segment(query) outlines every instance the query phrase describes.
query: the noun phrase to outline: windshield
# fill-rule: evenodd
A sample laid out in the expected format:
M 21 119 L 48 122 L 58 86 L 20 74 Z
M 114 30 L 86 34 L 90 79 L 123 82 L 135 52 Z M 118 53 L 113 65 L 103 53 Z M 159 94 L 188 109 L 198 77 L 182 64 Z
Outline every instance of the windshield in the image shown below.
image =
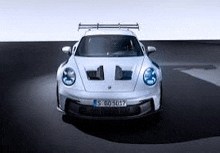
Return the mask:
M 75 54 L 77 56 L 96 57 L 124 57 L 137 56 L 141 56 L 144 54 L 143 53 L 137 40 L 134 36 L 116 35 L 96 35 L 94 36 L 87 36 L 83 37 L 81 41 Z

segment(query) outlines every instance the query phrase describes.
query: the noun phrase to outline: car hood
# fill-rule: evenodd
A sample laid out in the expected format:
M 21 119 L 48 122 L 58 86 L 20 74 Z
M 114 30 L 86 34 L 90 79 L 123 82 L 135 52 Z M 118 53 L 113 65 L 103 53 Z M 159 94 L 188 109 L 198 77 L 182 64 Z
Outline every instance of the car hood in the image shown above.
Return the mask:
M 135 88 L 144 58 L 144 56 L 140 56 L 142 57 L 119 57 L 115 58 L 115 57 L 108 58 L 80 57 L 75 57 L 76 64 L 77 64 L 80 75 L 81 78 L 86 91 L 93 92 L 126 92 L 133 91 Z

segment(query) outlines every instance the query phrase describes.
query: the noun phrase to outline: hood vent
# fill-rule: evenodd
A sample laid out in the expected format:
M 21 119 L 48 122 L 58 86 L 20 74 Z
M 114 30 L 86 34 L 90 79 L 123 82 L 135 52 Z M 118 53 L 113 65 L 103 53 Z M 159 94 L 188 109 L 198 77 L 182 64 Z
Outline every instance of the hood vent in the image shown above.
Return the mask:
M 104 71 L 103 66 L 99 66 L 97 69 L 97 71 L 92 70 L 86 71 L 88 80 L 104 80 Z M 132 78 L 132 71 L 125 70 L 121 70 L 123 69 L 119 66 L 116 66 L 115 73 L 115 80 L 131 80 Z
M 116 65 L 115 74 L 115 80 L 131 80 L 132 78 L 132 71 L 123 71 L 121 67 L 117 66 Z
M 91 80 L 104 80 L 104 73 L 103 66 L 99 66 L 97 69 L 97 71 L 88 71 L 86 72 L 87 74 L 88 79 Z

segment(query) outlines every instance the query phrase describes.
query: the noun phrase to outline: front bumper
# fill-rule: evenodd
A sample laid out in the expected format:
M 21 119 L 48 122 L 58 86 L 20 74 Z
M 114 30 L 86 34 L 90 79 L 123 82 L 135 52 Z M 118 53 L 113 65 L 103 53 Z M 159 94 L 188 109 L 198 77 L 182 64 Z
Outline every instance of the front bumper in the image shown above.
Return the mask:
M 79 118 L 90 119 L 129 119 L 138 118 L 149 115 L 153 113 L 155 113 L 161 110 L 161 108 L 155 111 L 155 108 L 153 99 L 144 100 L 139 103 L 140 104 L 133 105 L 129 105 L 125 107 L 97 107 L 89 105 L 83 105 L 79 103 L 80 102 L 75 100 L 69 99 L 66 100 L 65 110 L 66 114 Z
M 58 90 L 58 110 L 77 117 L 79 118 L 98 119 L 128 119 L 137 118 L 157 112 L 161 110 L 161 88 L 152 88 L 152 90 L 139 91 L 127 92 L 118 92 L 106 93 L 78 91 L 76 90 L 72 92 L 68 90 Z M 94 99 L 126 99 L 127 107 L 97 107 L 93 105 Z

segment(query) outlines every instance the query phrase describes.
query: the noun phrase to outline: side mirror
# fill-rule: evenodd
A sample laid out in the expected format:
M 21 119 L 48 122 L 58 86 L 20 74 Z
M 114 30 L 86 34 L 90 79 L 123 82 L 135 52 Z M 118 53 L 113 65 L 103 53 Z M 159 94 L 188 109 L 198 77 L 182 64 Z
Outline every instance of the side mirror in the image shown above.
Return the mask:
M 64 46 L 62 49 L 63 52 L 69 55 L 71 55 L 71 47 L 69 46 Z
M 153 46 L 148 46 L 147 51 L 148 51 L 147 54 L 148 55 L 155 52 L 156 50 L 157 49 Z

